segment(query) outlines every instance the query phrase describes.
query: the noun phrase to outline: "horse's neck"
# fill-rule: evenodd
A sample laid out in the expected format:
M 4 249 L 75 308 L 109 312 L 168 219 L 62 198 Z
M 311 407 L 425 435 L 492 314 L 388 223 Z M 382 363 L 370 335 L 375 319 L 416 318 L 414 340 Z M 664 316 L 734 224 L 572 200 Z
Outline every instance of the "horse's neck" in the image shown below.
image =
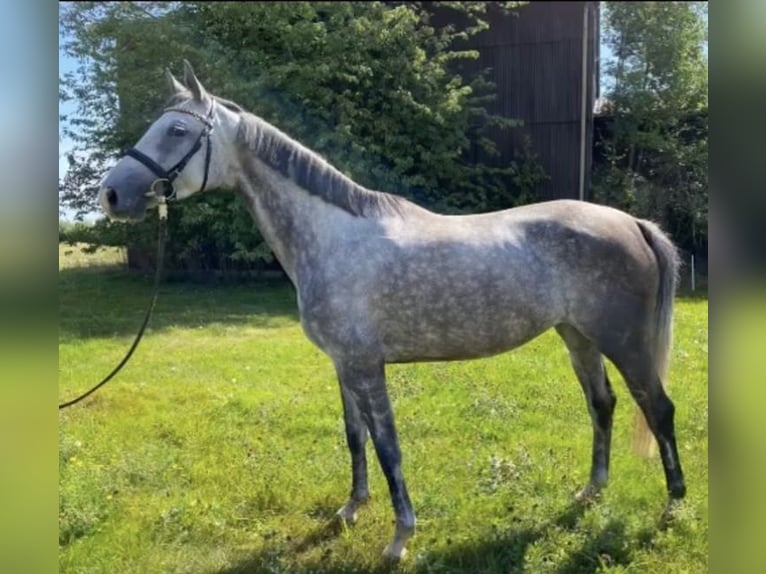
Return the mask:
M 313 257 L 322 257 L 321 251 L 333 242 L 333 236 L 353 219 L 349 214 L 311 194 L 290 180 L 277 173 L 257 158 L 250 156 L 242 160 L 241 173 L 238 187 L 243 195 L 262 235 L 273 251 L 287 274 L 296 286 L 301 266 Z

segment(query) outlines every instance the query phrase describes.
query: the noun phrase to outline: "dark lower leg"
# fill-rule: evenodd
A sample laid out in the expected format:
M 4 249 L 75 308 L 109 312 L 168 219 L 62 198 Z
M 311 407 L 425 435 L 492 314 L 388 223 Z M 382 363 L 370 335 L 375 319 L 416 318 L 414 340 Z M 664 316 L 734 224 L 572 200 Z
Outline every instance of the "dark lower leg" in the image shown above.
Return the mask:
M 685 497 L 686 489 L 683 474 L 680 463 L 674 429 L 674 414 L 675 408 L 672 401 L 663 393 L 654 400 L 654 420 L 646 418 L 657 440 L 665 474 L 667 487 L 670 497 L 679 499 Z
M 401 456 L 392 413 L 389 407 L 385 413 L 378 410 L 372 417 L 371 433 L 381 467 L 387 480 L 396 518 L 396 527 L 393 540 L 385 549 L 384 554 L 392 558 L 399 559 L 405 555 L 406 551 L 405 546 L 408 539 L 414 534 L 415 526 L 415 517 L 401 468 Z
M 341 392 L 343 404 L 346 438 L 351 457 L 352 484 L 350 496 L 346 503 L 338 510 L 337 515 L 345 522 L 351 524 L 355 523 L 357 519 L 357 510 L 366 502 L 369 497 L 366 454 L 365 450 L 368 433 L 367 429 L 355 400 L 341 382 Z
M 398 525 L 405 529 L 414 529 L 415 519 L 401 467 L 401 454 L 393 414 L 385 388 L 369 392 L 362 401 L 362 416 L 366 419 L 380 464 L 387 481 Z
M 600 487 L 606 484 L 608 477 L 610 459 L 611 439 L 613 423 L 613 415 L 616 402 L 616 398 L 612 389 L 605 370 L 602 365 L 604 386 L 596 387 L 590 399 L 590 409 L 593 426 L 593 436 L 592 463 L 590 481 L 595 486 Z
M 577 494 L 577 500 L 590 500 L 606 484 L 608 477 L 613 416 L 616 399 L 607 376 L 600 351 L 593 343 L 572 326 L 562 323 L 555 328 L 566 344 L 569 351 L 571 362 L 584 393 L 593 428 L 593 437 L 590 479 L 588 485 Z
M 357 406 L 361 417 L 370 433 L 380 464 L 387 481 L 396 518 L 396 528 L 393 540 L 386 548 L 385 555 L 397 559 L 404 556 L 406 542 L 413 535 L 415 527 L 415 517 L 409 497 L 401 466 L 401 456 L 393 413 L 385 385 L 385 379 L 382 364 L 368 368 L 348 368 L 343 372 L 342 383 L 348 396 Z
M 347 391 L 341 388 L 343 403 L 345 428 L 348 447 L 351 455 L 352 483 L 351 498 L 360 502 L 364 501 L 369 497 L 367 471 L 366 450 L 365 450 L 368 434 L 367 428 L 362 418 L 358 407 L 352 397 L 350 397 Z
M 648 425 L 658 444 L 665 475 L 668 492 L 671 498 L 681 498 L 685 496 L 686 489 L 677 449 L 674 427 L 674 405 L 664 391 L 658 378 L 654 377 L 652 384 L 647 387 L 638 386 L 635 381 L 639 379 L 626 377 L 630 391 L 643 413 Z

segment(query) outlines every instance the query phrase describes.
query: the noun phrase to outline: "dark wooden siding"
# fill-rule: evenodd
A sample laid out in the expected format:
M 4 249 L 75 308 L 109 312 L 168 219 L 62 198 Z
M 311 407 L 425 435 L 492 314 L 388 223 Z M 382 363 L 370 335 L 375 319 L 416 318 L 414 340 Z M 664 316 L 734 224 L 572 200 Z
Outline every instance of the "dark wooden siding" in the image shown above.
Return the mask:
M 479 50 L 480 59 L 463 63 L 464 69 L 470 73 L 487 68 L 491 69 L 489 77 L 496 85 L 497 99 L 488 106 L 493 113 L 523 120 L 524 128 L 492 133 L 501 155 L 496 159 L 482 158 L 480 150 L 473 150 L 474 158 L 500 165 L 507 164 L 521 152 L 525 135 L 529 137 L 534 151 L 550 179 L 537 189 L 538 199 L 577 198 L 579 193 L 582 99 L 582 54 L 583 14 L 586 4 L 590 4 L 587 65 L 585 186 L 587 198 L 593 139 L 593 105 L 598 93 L 598 2 L 531 2 L 513 14 L 504 14 L 492 4 L 487 12 L 491 28 L 471 38 L 466 46 Z M 434 25 L 441 25 L 447 22 L 461 25 L 454 11 L 434 8 Z

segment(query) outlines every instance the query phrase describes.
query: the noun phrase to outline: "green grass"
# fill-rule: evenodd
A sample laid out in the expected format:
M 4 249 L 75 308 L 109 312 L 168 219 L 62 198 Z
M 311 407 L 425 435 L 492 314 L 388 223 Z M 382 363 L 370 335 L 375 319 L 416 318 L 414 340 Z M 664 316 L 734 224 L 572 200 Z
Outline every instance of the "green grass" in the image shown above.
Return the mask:
M 131 362 L 112 382 L 81 404 L 60 413 L 60 473 L 59 556 L 61 573 L 107 573 L 364 572 L 389 569 L 379 557 L 394 528 L 388 492 L 370 445 L 368 452 L 372 497 L 355 527 L 343 531 L 326 526 L 349 492 L 350 473 L 337 384 L 330 361 L 304 337 L 299 324 L 292 288 L 282 285 L 202 286 L 175 283 L 164 285 L 150 329 Z M 592 429 L 563 344 L 550 332 L 514 352 L 479 361 L 388 366 L 387 372 L 404 456 L 404 471 L 419 523 L 405 562 L 392 569 L 403 572 L 706 572 L 708 543 L 707 386 L 707 300 L 681 298 L 677 305 L 670 393 L 677 406 L 677 434 L 689 492 L 670 528 L 656 528 L 666 497 L 660 460 L 640 460 L 630 452 L 633 406 L 620 377 L 610 365 L 610 377 L 618 394 L 611 479 L 601 501 L 585 510 L 571 504 L 573 493 L 587 481 Z M 93 258 L 63 251 L 60 268 L 60 399 L 68 399 L 100 380 L 122 357 L 137 330 L 150 296 L 152 278 L 119 271 L 120 253 L 96 254 L 99 267 L 86 266 Z

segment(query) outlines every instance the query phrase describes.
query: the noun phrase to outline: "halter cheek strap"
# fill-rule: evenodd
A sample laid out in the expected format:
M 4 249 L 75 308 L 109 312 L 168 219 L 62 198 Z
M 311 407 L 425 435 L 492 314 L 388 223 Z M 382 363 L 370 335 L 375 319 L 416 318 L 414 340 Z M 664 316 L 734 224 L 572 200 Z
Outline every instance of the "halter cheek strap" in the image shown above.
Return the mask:
M 165 112 L 173 111 L 190 115 L 204 124 L 204 128 L 199 134 L 192 147 L 174 166 L 166 170 L 154 160 L 136 148 L 131 148 L 126 151 L 126 155 L 136 159 L 159 178 L 150 185 L 150 195 L 160 195 L 156 192 L 155 185 L 160 182 L 164 183 L 161 197 L 166 201 L 174 199 L 176 194 L 173 184 L 174 181 L 201 147 L 204 137 L 206 146 L 203 181 L 200 191 L 204 191 L 208 179 L 211 155 L 210 135 L 213 129 L 213 103 L 205 117 L 192 111 L 180 108 L 166 108 Z

